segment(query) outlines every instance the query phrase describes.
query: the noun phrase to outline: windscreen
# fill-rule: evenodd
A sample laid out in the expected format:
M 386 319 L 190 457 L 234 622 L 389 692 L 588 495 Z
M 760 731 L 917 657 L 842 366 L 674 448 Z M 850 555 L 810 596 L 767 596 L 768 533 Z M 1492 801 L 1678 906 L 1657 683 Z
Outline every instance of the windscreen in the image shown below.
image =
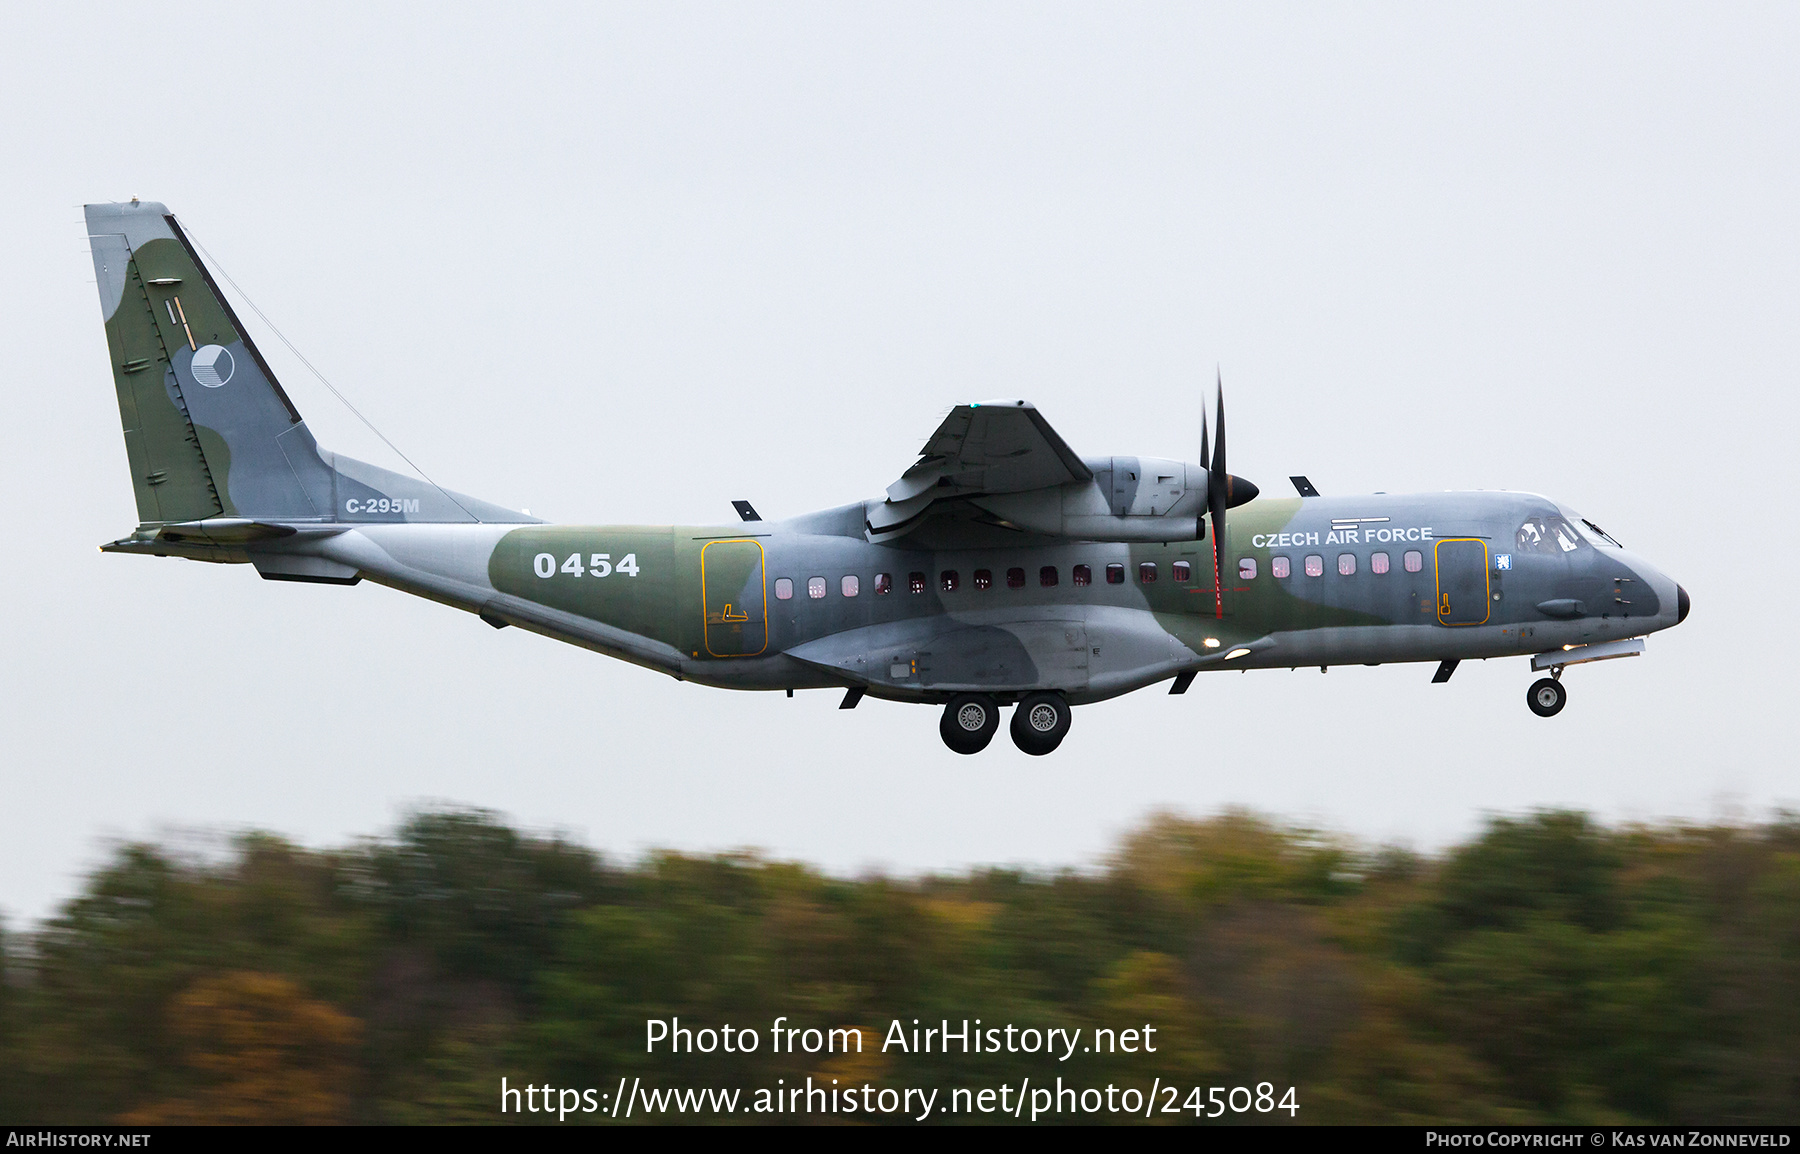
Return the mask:
M 1516 531 L 1515 544 L 1517 553 L 1559 555 L 1588 547 L 1587 543 L 1569 521 L 1558 515 L 1536 514 L 1526 519 Z

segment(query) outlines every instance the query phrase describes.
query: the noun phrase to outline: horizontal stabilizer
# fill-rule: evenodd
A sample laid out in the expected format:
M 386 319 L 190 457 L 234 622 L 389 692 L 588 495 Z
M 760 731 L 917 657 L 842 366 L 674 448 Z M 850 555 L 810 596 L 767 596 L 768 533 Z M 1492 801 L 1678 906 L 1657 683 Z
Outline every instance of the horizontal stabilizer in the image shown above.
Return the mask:
M 204 520 L 144 528 L 134 535 L 101 546 L 101 551 L 159 554 L 169 552 L 164 546 L 175 545 L 189 549 L 228 548 L 237 549 L 261 543 L 294 538 L 314 538 L 331 536 L 345 531 L 350 526 L 329 524 L 279 524 L 240 518 L 211 518 Z

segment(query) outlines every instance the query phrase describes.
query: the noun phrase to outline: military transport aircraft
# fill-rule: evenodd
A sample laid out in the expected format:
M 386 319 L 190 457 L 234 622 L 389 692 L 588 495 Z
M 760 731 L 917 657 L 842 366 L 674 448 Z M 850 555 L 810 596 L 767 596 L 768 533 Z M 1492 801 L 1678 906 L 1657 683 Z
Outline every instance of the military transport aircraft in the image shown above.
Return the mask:
M 1008 704 L 1012 740 L 1029 755 L 1054 751 L 1070 728 L 1070 709 L 1166 681 L 1181 695 L 1200 671 L 1435 661 L 1434 683 L 1447 681 L 1461 659 L 1524 655 L 1546 676 L 1528 688 L 1529 708 L 1547 718 L 1564 707 L 1563 667 L 1642 653 L 1644 634 L 1678 624 L 1690 611 L 1687 592 L 1589 521 L 1546 497 L 1505 491 L 1323 497 L 1301 476 L 1295 498 L 1275 499 L 1227 471 L 1223 399 L 1197 463 L 1135 456 L 1080 457 L 1025 400 L 956 405 L 885 496 L 781 521 L 764 521 L 742 500 L 737 524 L 710 526 L 556 525 L 321 449 L 174 217 L 161 204 L 133 201 L 85 208 L 140 526 L 102 550 L 253 565 L 264 579 L 352 585 L 364 578 L 469 611 L 494 627 L 517 626 L 707 686 L 760 690 L 843 688 L 845 709 L 867 696 L 943 706 L 940 734 L 951 750 L 969 755 L 987 747 Z

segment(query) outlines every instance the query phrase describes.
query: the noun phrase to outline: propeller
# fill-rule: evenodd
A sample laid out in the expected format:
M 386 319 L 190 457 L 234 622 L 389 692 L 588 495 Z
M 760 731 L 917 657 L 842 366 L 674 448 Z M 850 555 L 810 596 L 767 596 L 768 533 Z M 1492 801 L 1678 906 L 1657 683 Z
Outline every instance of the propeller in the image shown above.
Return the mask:
M 1210 454 L 1208 425 L 1204 403 L 1201 410 L 1202 425 L 1202 434 L 1200 460 L 1201 467 L 1210 470 L 1211 467 L 1209 463 Z M 1207 512 L 1203 510 L 1201 514 L 1200 537 L 1205 538 L 1205 525 L 1204 518 Z
M 1221 373 L 1216 383 L 1217 392 L 1216 411 L 1217 440 L 1210 445 L 1204 410 L 1202 414 L 1202 464 L 1208 469 L 1207 512 L 1212 522 L 1215 602 L 1216 616 L 1223 617 L 1222 579 L 1227 510 L 1250 501 L 1260 492 L 1252 482 L 1232 476 L 1227 469 L 1225 415 Z M 1201 536 L 1205 535 L 1202 523 Z

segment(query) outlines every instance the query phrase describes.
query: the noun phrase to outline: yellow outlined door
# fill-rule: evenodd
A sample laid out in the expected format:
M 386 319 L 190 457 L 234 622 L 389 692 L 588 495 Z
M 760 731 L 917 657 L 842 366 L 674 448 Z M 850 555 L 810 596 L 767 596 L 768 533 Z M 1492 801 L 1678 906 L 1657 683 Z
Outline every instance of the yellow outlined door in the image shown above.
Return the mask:
M 1437 618 L 1441 624 L 1452 626 L 1480 625 L 1487 623 L 1491 608 L 1487 542 L 1477 538 L 1450 538 L 1437 541 L 1435 551 L 1437 598 Z
M 759 541 L 748 539 L 709 541 L 701 548 L 701 569 L 706 651 L 713 657 L 739 657 L 761 655 L 768 643 L 764 550 Z

